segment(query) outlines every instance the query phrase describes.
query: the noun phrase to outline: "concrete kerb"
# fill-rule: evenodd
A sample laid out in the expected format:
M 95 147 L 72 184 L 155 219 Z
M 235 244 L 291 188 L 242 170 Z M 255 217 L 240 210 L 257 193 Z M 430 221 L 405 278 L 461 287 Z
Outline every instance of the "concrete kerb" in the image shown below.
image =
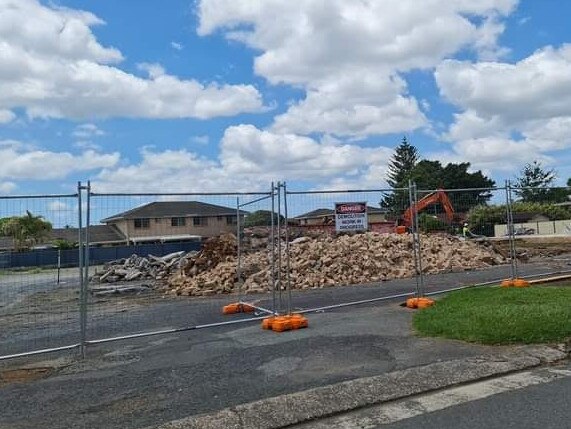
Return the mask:
M 556 362 L 567 358 L 567 353 L 548 346 L 523 346 L 501 355 L 476 357 L 436 363 L 375 376 L 357 379 L 295 393 L 261 400 L 207 414 L 193 416 L 152 427 L 146 429 L 276 429 L 326 417 L 377 404 L 498 376 Z

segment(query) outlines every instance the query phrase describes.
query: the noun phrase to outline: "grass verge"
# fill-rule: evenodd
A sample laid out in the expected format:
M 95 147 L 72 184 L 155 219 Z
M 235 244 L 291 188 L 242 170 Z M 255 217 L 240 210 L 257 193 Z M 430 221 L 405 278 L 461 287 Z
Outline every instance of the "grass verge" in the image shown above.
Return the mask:
M 571 337 L 571 287 L 546 287 L 540 286 L 528 288 L 485 288 L 469 289 L 451 293 L 437 302 L 435 306 L 416 313 L 413 320 L 414 327 L 422 335 L 449 338 L 485 344 L 502 344 L 559 342 Z

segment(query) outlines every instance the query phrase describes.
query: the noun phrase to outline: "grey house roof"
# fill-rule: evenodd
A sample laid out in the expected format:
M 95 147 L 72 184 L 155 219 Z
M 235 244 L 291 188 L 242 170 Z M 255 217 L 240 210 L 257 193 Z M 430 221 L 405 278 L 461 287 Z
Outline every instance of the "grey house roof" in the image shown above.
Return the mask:
M 335 214 L 335 211 L 331 209 L 321 208 L 303 214 L 295 217 L 295 219 L 317 218 L 327 216 L 331 216 Z
M 115 226 L 105 225 L 90 225 L 89 230 L 89 240 L 91 244 L 97 244 L 119 242 L 127 240 L 123 235 Z M 65 240 L 69 242 L 78 242 L 78 228 L 58 228 L 51 231 L 49 241 L 57 240 L 58 239 Z
M 89 229 L 89 240 L 91 244 L 107 244 L 124 242 L 127 240 L 116 227 L 107 225 L 91 225 Z M 72 228 L 55 228 L 50 231 L 48 236 L 42 243 L 38 243 L 38 245 L 44 245 L 49 244 L 56 240 L 65 240 L 71 243 L 77 243 L 79 239 L 78 234 L 79 233 L 78 228 L 70 227 Z M 0 250 L 9 250 L 14 248 L 14 241 L 12 237 L 0 236 Z
M 157 218 L 180 217 L 236 216 L 236 209 L 212 204 L 195 201 L 167 201 L 163 202 L 153 202 L 115 215 L 101 220 L 102 223 L 108 223 L 114 221 L 141 218 Z M 240 211 L 241 214 L 247 214 L 247 211 Z

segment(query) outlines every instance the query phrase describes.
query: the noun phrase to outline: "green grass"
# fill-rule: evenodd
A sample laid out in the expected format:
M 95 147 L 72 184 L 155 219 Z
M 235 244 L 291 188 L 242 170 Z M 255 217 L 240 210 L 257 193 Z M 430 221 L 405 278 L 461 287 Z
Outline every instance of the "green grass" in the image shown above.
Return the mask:
M 539 286 L 527 288 L 485 288 L 469 289 L 452 293 L 437 302 L 435 306 L 416 313 L 413 320 L 414 327 L 422 335 L 449 338 L 485 344 L 502 344 L 559 342 L 571 337 L 571 287 L 553 287 Z

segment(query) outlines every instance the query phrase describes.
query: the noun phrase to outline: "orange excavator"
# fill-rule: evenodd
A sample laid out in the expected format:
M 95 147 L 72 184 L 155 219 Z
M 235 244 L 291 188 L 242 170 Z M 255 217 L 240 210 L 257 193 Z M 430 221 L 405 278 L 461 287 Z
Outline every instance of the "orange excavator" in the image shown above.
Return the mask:
M 429 194 L 422 198 L 415 204 L 414 204 L 405 211 L 403 216 L 396 229 L 396 233 L 406 233 L 412 226 L 413 218 L 413 214 L 418 212 L 433 204 L 439 203 L 443 206 L 446 218 L 451 223 L 454 218 L 454 210 L 451 202 L 446 193 L 441 189 L 438 190 Z

